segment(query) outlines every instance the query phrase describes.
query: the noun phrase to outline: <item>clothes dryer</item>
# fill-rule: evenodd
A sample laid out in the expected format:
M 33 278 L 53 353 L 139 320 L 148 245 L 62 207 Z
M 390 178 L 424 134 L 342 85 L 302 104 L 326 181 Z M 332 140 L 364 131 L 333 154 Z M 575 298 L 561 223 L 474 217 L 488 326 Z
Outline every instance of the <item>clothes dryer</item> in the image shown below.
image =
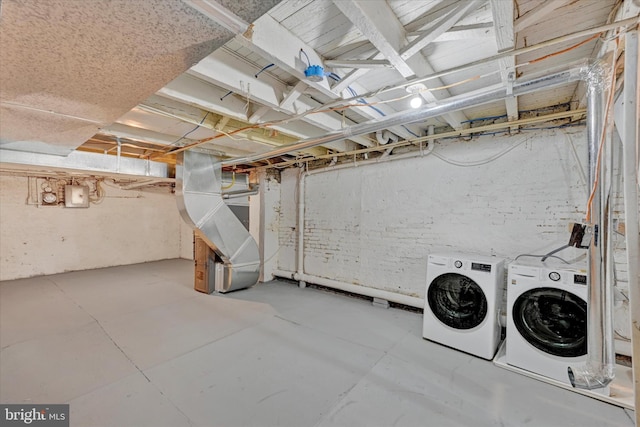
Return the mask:
M 514 366 L 570 385 L 567 368 L 571 366 L 581 365 L 585 362 L 587 353 L 587 306 L 588 278 L 586 266 L 564 266 L 550 267 L 539 264 L 514 262 L 508 267 L 507 295 L 506 363 Z
M 473 254 L 432 254 L 428 256 L 427 281 L 423 322 L 423 337 L 427 339 L 482 358 L 491 360 L 494 356 L 501 339 L 501 328 L 499 320 L 504 288 L 504 259 Z

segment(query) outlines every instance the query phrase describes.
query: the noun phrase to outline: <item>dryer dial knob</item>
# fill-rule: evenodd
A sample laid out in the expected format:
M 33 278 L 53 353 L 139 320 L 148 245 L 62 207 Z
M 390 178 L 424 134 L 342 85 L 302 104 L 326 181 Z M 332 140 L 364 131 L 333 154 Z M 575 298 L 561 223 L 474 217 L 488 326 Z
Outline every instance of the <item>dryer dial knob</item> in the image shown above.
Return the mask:
M 560 280 L 561 276 L 558 272 L 550 272 L 549 275 L 549 279 L 553 280 L 552 281 L 556 282 Z
M 462 266 L 462 261 L 458 260 L 457 259 L 454 263 L 454 266 L 457 268 L 461 268 Z

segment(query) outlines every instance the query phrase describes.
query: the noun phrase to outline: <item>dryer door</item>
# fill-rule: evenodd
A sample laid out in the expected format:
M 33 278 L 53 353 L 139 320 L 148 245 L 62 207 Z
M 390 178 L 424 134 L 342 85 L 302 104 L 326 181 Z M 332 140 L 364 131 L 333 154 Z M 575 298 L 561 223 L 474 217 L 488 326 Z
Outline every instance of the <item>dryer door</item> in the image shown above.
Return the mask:
M 481 324 L 487 315 L 487 298 L 478 284 L 469 277 L 455 273 L 446 273 L 435 278 L 429 286 L 427 294 L 428 304 L 433 314 L 439 321 L 452 328 L 464 330 L 473 328 Z
M 512 319 L 518 331 L 524 339 L 536 348 L 551 355 L 562 357 L 577 357 L 587 354 L 587 304 L 583 299 L 570 292 L 555 288 L 535 288 L 521 294 L 513 304 Z

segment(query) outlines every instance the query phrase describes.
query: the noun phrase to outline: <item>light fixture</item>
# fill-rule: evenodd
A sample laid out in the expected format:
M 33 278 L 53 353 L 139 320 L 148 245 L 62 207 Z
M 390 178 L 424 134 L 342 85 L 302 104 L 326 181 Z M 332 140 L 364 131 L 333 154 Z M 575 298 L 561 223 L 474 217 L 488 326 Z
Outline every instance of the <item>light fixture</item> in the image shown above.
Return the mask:
M 420 93 L 427 89 L 425 85 L 421 83 L 416 84 L 405 87 L 408 93 L 415 94 L 410 101 L 410 106 L 415 109 L 420 107 L 423 103 L 423 99 Z
M 325 75 L 326 75 L 322 66 L 318 65 L 309 65 L 305 70 L 305 76 L 309 81 L 314 82 L 319 82 L 323 80 Z

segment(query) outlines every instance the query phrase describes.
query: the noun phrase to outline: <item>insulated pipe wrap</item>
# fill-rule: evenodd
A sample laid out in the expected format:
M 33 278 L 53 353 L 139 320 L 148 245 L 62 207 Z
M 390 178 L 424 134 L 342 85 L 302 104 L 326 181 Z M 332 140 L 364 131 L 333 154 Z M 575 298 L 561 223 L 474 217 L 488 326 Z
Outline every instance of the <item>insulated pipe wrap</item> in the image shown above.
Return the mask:
M 179 154 L 176 172 L 178 205 L 182 218 L 193 227 L 199 229 L 208 244 L 223 262 L 224 277 L 215 277 L 223 283 L 216 283 L 216 291 L 225 292 L 250 287 L 256 283 L 259 277 L 260 259 L 257 244 L 241 222 L 224 202 L 222 192 L 221 164 L 219 159 L 208 154 L 191 151 L 186 151 Z

